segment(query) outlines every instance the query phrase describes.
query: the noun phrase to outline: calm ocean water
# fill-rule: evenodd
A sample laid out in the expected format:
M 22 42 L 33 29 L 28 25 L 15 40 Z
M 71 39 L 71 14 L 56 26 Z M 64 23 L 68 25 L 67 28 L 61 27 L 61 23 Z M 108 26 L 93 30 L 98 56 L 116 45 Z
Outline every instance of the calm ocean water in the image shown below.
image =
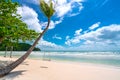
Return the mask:
M 120 67 L 120 52 L 39 52 L 35 51 L 37 52 L 34 51 L 29 57 L 29 58 L 44 59 L 59 60 L 65 61 L 80 62 L 89 63 L 102 64 L 116 66 Z M 13 52 L 13 53 L 12 55 L 16 57 L 19 57 L 25 53 L 25 52 L 20 51 L 18 52 Z M 0 52 L 0 55 L 3 56 L 4 56 L 4 53 L 6 52 Z M 7 54 L 8 58 L 9 56 L 9 51 Z

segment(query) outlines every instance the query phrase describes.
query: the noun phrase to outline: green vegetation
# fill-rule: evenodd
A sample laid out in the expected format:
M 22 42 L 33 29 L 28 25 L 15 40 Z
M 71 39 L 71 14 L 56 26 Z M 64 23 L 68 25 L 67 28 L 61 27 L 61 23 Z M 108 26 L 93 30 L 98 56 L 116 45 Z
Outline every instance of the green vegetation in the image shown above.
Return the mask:
M 16 47 L 13 48 L 13 51 L 26 51 L 32 46 L 30 44 L 22 43 L 18 43 Z M 5 51 L 6 49 L 5 45 L 4 47 L 4 42 L 3 44 L 0 44 L 0 51 Z M 33 52 L 34 51 L 42 51 L 38 48 L 34 48 Z M 8 50 L 9 51 L 12 49 L 9 47 Z
M 16 2 L 12 2 L 11 0 L 0 0 L 0 43 L 4 43 L 8 46 L 13 46 L 14 43 L 18 43 L 20 41 L 25 42 L 27 40 L 32 40 L 36 39 L 36 38 L 38 35 L 38 33 L 37 33 L 33 30 L 28 29 L 28 26 L 21 20 L 21 16 L 18 14 L 17 13 L 17 9 L 20 5 Z

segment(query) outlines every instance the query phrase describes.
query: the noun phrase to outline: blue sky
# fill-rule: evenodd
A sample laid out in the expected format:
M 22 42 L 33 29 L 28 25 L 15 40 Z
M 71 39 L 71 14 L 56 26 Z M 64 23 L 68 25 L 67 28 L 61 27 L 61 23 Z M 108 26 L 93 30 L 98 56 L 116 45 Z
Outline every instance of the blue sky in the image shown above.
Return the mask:
M 41 48 L 43 50 L 62 50 L 81 51 L 85 50 L 90 51 L 88 50 L 93 51 L 93 50 L 98 51 L 104 50 L 105 51 L 114 50 L 112 51 L 120 50 L 120 0 L 58 0 L 56 5 L 55 6 L 56 13 L 54 15 L 51 19 L 51 22 L 50 27 L 46 34 L 44 36 L 39 42 L 37 46 Z M 18 13 L 22 16 L 22 20 L 26 23 L 27 23 L 30 29 L 33 29 L 37 31 L 37 32 L 41 32 L 43 28 L 47 23 L 47 19 L 40 10 L 39 4 L 39 0 L 12 0 L 14 1 L 18 1 L 22 6 L 18 8 Z M 47 3 L 48 0 L 46 0 Z

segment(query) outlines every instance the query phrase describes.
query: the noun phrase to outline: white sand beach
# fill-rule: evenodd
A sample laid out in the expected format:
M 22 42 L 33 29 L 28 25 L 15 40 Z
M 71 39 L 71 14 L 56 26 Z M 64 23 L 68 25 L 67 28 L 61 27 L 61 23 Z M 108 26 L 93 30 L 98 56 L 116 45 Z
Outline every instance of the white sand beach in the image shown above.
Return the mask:
M 120 80 L 120 68 L 114 67 L 105 66 L 101 65 L 94 64 L 80 63 L 65 62 L 55 61 L 44 61 L 40 60 L 26 59 L 28 60 L 24 60 L 26 61 L 24 62 L 9 74 L 6 76 L 2 78 L 0 78 L 0 80 Z M 3 60 L 6 58 L 0 57 L 1 60 Z M 15 60 L 15 59 L 16 58 L 12 59 Z

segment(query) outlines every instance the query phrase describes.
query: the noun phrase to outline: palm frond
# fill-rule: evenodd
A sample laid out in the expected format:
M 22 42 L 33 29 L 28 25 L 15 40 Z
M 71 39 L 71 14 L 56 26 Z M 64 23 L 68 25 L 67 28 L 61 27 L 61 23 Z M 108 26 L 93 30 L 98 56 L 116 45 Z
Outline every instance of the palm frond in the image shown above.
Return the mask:
M 40 0 L 40 7 L 43 13 L 49 18 L 53 15 L 55 11 L 53 7 L 53 4 L 51 0 L 49 2 L 49 4 L 44 1 L 45 0 Z

